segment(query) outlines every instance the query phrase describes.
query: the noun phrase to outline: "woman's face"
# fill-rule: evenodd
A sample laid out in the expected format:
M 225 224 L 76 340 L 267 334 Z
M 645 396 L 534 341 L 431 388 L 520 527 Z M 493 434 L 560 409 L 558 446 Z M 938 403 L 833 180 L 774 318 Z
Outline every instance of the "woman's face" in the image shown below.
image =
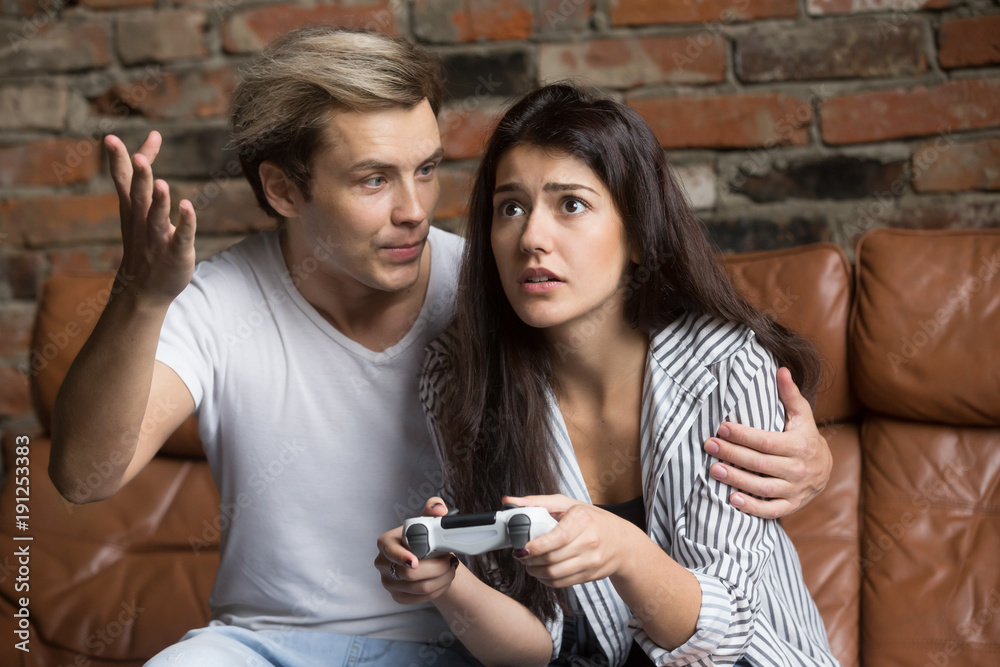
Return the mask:
M 593 171 L 579 158 L 530 145 L 520 145 L 506 152 L 499 162 L 493 199 L 494 208 L 491 231 L 491 244 L 505 294 L 518 316 L 528 325 L 536 328 L 573 327 L 593 315 L 604 313 L 600 322 L 623 317 L 623 290 L 619 289 L 630 255 L 623 226 L 610 193 Z

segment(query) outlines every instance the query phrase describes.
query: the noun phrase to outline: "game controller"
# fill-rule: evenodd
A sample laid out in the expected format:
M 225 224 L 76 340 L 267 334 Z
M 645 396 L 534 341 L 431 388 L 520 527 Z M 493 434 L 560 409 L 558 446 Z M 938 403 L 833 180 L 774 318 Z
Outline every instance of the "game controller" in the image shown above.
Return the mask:
M 418 517 L 404 521 L 404 537 L 407 547 L 418 559 L 441 556 L 451 553 L 466 555 L 478 555 L 489 551 L 510 547 L 521 549 L 531 540 L 547 533 L 557 526 L 557 522 L 543 507 L 525 507 L 507 506 L 501 511 L 472 514 L 452 514 L 442 517 Z

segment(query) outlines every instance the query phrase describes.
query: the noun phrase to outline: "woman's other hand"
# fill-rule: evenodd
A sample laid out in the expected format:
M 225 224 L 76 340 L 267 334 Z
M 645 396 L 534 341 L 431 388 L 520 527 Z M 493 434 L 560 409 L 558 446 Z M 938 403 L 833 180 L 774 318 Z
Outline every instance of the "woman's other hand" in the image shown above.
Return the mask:
M 459 561 L 454 555 L 418 560 L 416 556 L 408 550 L 403 540 L 403 527 L 400 526 L 381 535 L 377 541 L 379 553 L 374 562 L 375 567 L 381 575 L 382 584 L 396 602 L 403 604 L 415 604 L 435 599 L 445 593 L 452 584 Z M 448 510 L 443 500 L 438 497 L 432 497 L 426 501 L 422 516 L 445 516 Z
M 514 553 L 529 573 L 551 588 L 563 588 L 612 576 L 617 572 L 626 556 L 634 550 L 629 546 L 639 539 L 649 541 L 647 537 L 633 524 L 603 509 L 559 494 L 518 497 L 506 496 L 502 502 L 522 506 L 544 507 L 559 523 L 553 530 L 528 542 L 523 549 Z

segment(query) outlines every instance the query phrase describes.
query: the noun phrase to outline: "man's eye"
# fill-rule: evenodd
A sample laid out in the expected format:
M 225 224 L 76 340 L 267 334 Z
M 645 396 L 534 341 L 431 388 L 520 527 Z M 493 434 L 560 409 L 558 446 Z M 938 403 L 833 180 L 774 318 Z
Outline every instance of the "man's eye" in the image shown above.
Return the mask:
M 380 176 L 376 176 L 366 180 L 364 184 L 371 187 L 379 187 L 383 185 L 386 181 L 385 177 Z
M 435 164 L 429 164 L 419 169 L 419 174 L 423 176 L 427 176 L 433 173 L 437 165 Z
M 563 201 L 561 206 L 562 212 L 571 215 L 581 213 L 587 209 L 588 207 L 583 201 L 575 198 L 568 198 Z

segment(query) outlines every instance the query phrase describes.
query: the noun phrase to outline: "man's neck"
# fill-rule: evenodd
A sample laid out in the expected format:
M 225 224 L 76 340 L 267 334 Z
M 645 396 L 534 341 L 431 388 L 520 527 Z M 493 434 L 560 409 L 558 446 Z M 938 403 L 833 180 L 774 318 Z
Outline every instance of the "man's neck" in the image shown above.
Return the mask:
M 307 276 L 292 267 L 312 266 L 315 260 L 308 249 L 293 248 L 287 234 L 281 233 L 282 255 L 296 288 L 307 302 L 326 320 L 340 332 L 355 342 L 372 351 L 381 352 L 395 345 L 404 338 L 417 319 L 426 297 L 431 267 L 431 246 L 428 240 L 420 260 L 421 264 L 418 281 L 408 288 L 393 292 L 378 289 L 324 270 L 322 263 Z

